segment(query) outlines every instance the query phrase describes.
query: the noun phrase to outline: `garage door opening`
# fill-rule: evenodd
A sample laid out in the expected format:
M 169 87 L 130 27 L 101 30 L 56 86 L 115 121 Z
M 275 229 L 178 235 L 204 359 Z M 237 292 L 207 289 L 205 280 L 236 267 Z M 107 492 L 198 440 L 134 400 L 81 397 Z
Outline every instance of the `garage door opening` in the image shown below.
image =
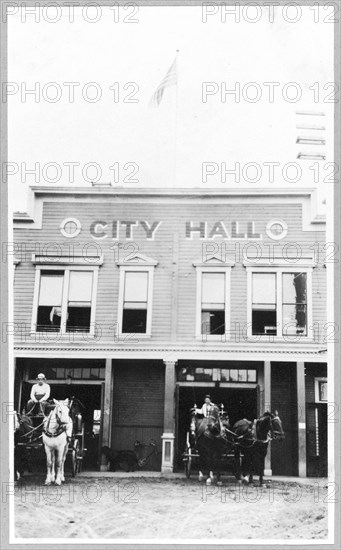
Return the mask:
M 224 410 L 228 415 L 232 426 L 238 420 L 244 418 L 251 420 L 257 417 L 258 408 L 257 407 L 257 389 L 224 388 L 200 387 L 184 387 L 178 386 L 177 421 L 176 468 L 183 469 L 182 454 L 185 448 L 186 436 L 190 423 L 190 410 L 195 404 L 199 407 L 203 405 L 205 395 L 210 394 L 212 402 L 219 406 L 224 404 Z
M 84 406 L 80 406 L 80 410 L 84 424 L 84 440 L 83 445 L 86 450 L 82 465 L 83 470 L 99 470 L 101 435 L 101 393 L 102 387 L 100 383 L 91 385 L 73 384 L 74 385 L 62 384 L 55 384 L 50 381 L 51 391 L 51 398 L 62 400 L 68 398 L 73 398 L 80 401 Z M 22 388 L 22 407 L 24 407 L 29 397 L 32 385 L 23 381 Z
M 56 385 L 51 384 L 51 391 L 53 387 L 53 396 L 57 399 L 62 399 L 69 396 L 79 400 L 85 406 L 80 408 L 84 424 L 84 446 L 86 450 L 82 466 L 84 470 L 99 470 L 101 434 L 101 385 L 73 385 L 71 390 L 70 386 Z

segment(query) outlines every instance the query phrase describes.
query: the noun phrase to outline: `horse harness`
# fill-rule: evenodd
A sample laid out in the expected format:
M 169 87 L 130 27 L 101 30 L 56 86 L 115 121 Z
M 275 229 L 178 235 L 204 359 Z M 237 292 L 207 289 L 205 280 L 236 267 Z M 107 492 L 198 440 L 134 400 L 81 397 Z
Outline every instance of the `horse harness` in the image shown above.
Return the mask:
M 64 432 L 66 432 L 67 426 L 67 424 L 62 424 L 57 414 L 56 415 L 56 419 L 60 429 L 55 433 L 48 432 L 48 428 L 51 420 L 51 416 L 53 411 L 51 411 L 48 417 L 46 427 L 44 427 L 43 431 L 45 435 L 51 438 L 52 438 L 56 437 L 60 435 Z
M 26 433 L 21 435 L 20 437 L 25 438 L 23 437 L 28 437 L 29 435 L 34 433 L 35 431 L 39 430 L 40 427 L 43 426 L 43 421 L 42 423 L 35 427 L 34 427 Z M 30 444 L 34 443 L 36 441 L 42 437 L 42 435 L 40 435 L 35 438 L 36 439 L 29 439 L 28 442 Z
M 259 439 L 257 432 L 258 424 L 260 421 L 260 419 L 254 419 L 253 423 L 249 422 L 249 426 L 246 432 L 240 435 L 238 435 L 234 432 L 225 427 L 224 426 L 225 431 L 232 435 L 234 440 L 234 444 L 247 448 L 252 447 L 256 442 L 266 444 L 273 439 L 269 433 L 266 439 Z M 243 445 L 243 442 L 248 442 L 248 445 Z
M 269 430 L 267 435 L 266 439 L 263 440 L 258 438 L 257 431 L 258 424 L 260 421 L 260 419 L 255 419 L 252 426 L 252 434 L 256 442 L 263 443 L 265 444 L 272 440 L 271 434 L 271 430 Z

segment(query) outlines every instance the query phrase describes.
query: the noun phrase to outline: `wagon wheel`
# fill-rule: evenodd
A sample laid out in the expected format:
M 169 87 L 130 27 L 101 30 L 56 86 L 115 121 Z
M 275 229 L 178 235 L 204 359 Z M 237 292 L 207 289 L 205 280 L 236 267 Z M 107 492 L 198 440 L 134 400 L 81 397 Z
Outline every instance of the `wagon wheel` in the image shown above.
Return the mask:
M 192 449 L 190 443 L 190 436 L 189 432 L 187 432 L 186 439 L 185 453 L 183 453 L 187 456 L 184 458 L 184 462 L 185 474 L 187 478 L 191 478 L 190 477 L 192 462 Z
M 78 439 L 75 439 L 73 449 L 72 447 L 71 462 L 71 467 L 72 477 L 75 477 L 77 473 L 79 470 L 78 458 L 79 450 L 79 443 Z
M 186 454 L 188 455 L 185 460 L 185 473 L 187 478 L 190 478 L 192 462 L 192 450 L 190 446 L 188 448 L 186 445 Z

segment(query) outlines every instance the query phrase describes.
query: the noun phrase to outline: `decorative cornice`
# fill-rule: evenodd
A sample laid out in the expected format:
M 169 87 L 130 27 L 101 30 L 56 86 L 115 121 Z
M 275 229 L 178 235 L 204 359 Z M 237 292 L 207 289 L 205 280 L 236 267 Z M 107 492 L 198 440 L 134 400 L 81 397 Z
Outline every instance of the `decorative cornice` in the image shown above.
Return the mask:
M 196 267 L 222 267 L 222 268 L 235 266 L 235 262 L 231 261 L 224 261 L 220 258 L 216 256 L 212 255 L 212 256 L 206 259 L 204 262 L 202 258 L 201 258 L 193 262 L 193 266 Z
M 84 265 L 89 267 L 103 264 L 103 255 L 94 254 L 80 255 L 72 255 L 54 254 L 46 253 L 45 255 L 37 254 L 33 253 L 31 260 L 33 264 L 38 265 Z
M 135 254 L 127 260 L 116 262 L 117 266 L 128 266 L 135 265 L 142 266 L 140 265 L 149 266 L 156 266 L 158 265 L 158 261 L 152 258 L 151 258 L 139 253 Z
M 33 223 L 34 221 L 34 219 L 26 212 L 14 212 L 13 215 L 13 221 L 18 222 Z
M 230 196 L 287 196 L 285 197 L 294 196 L 310 196 L 316 189 L 307 187 L 297 188 L 273 188 L 268 187 L 246 188 L 228 188 L 224 187 L 208 188 L 201 187 L 171 188 L 157 188 L 147 187 L 143 188 L 113 187 L 80 187 L 58 186 L 29 186 L 35 195 L 55 196 L 62 195 L 71 195 L 75 196 L 88 195 L 99 195 L 122 196 L 127 197 L 131 196 L 152 197 L 176 197 L 183 198 L 184 196 L 193 197 L 216 198 Z
M 250 349 L 240 348 L 206 348 L 195 348 L 183 346 L 179 347 L 132 347 L 118 348 L 120 347 L 89 347 L 85 348 L 73 347 L 68 347 L 26 346 L 14 346 L 14 350 L 21 351 L 31 351 L 48 352 L 52 353 L 66 351 L 68 352 L 89 353 L 103 352 L 112 354 L 125 352 L 126 353 L 136 352 L 141 354 L 152 353 L 179 353 L 227 354 L 229 355 L 237 353 L 244 354 L 264 354 L 264 353 L 276 355 L 285 354 L 311 355 L 311 354 L 323 356 L 326 355 L 326 350 L 318 348 L 310 349 L 279 349 L 263 348 L 254 348 Z
M 280 258 L 262 257 L 258 259 L 254 257 L 250 257 L 244 257 L 243 267 L 284 267 L 288 268 L 303 267 L 316 267 L 317 263 L 313 259 L 313 257 L 303 257 L 298 259 L 286 258 Z
M 195 205 L 204 203 L 208 206 L 218 204 L 286 204 L 302 204 L 302 227 L 304 231 L 324 231 L 325 221 L 317 212 L 317 206 L 316 189 L 307 187 L 296 188 L 280 187 L 276 188 L 272 187 L 251 188 L 247 187 L 228 188 L 224 187 L 208 188 L 199 187 L 173 188 L 156 188 L 144 187 L 136 188 L 99 186 L 93 187 L 45 186 L 30 186 L 29 191 L 29 205 L 27 213 L 14 213 L 14 228 L 23 229 L 28 222 L 31 229 L 41 229 L 43 206 L 44 202 L 73 203 L 101 203 L 105 200 L 109 204 L 129 203 L 134 204 L 164 204 L 177 205 L 177 203 Z

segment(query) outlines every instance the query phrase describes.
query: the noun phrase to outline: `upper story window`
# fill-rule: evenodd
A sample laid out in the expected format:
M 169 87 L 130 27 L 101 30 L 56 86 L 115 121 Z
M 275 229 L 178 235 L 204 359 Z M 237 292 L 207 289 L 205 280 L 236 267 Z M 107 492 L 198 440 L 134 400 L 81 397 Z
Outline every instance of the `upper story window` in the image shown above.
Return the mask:
M 152 316 L 153 287 L 154 271 L 157 262 L 140 254 L 133 255 L 126 261 L 118 262 L 120 269 L 120 278 L 118 308 L 118 324 L 119 334 L 133 334 L 137 333 L 140 335 L 151 336 Z
M 277 306 L 276 277 L 276 273 L 252 273 L 252 334 L 277 334 Z
M 36 321 L 36 331 L 59 331 L 61 323 L 61 315 L 64 275 L 64 271 L 47 271 L 40 271 L 39 293 L 37 314 Z
M 303 272 L 298 273 L 282 273 L 282 317 L 283 329 L 286 334 L 298 334 L 306 336 L 307 332 L 307 273 Z
M 196 338 L 221 339 L 221 336 L 228 334 L 230 321 L 230 271 L 233 264 L 223 262 L 215 256 L 203 262 L 196 262 L 193 264 L 196 268 L 197 272 L 197 305 L 196 328 Z
M 259 335 L 270 335 L 279 337 L 294 336 L 311 336 L 312 314 L 311 268 L 304 269 L 296 268 L 286 268 L 268 269 L 260 268 L 248 268 L 249 303 L 248 308 L 248 336 Z
M 64 270 L 40 270 L 38 304 L 35 324 L 37 332 L 60 332 L 90 332 L 91 318 L 91 313 L 93 301 L 94 271 L 83 271 L 66 269 Z
M 83 258 L 73 258 L 73 265 L 68 265 L 71 258 L 57 258 L 55 262 L 61 265 L 47 265 L 47 259 L 36 255 L 32 260 L 37 264 L 32 320 L 32 332 L 55 332 L 63 334 L 71 332 L 88 333 L 93 334 L 94 330 L 98 266 L 86 266 Z M 97 263 L 102 263 L 102 259 L 98 258 Z
M 225 313 L 227 304 L 226 301 L 226 273 L 204 272 L 201 275 L 201 285 L 202 289 L 201 296 L 201 316 L 202 334 L 225 334 Z
M 122 333 L 146 333 L 147 329 L 148 296 L 148 281 L 149 273 L 145 271 L 125 271 L 124 276 L 124 294 L 122 318 Z

